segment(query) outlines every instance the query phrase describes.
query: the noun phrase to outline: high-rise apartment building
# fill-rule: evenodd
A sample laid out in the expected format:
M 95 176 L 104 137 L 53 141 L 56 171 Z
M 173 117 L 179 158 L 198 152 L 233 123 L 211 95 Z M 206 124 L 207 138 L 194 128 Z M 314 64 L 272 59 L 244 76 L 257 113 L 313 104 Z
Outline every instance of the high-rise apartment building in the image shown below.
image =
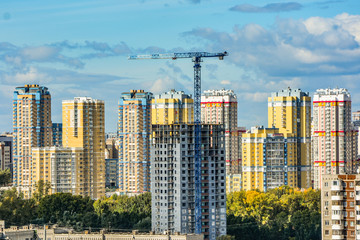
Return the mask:
M 251 190 L 258 189 L 262 191 L 265 191 L 285 185 L 292 187 L 298 187 L 297 156 L 297 136 L 293 133 L 280 133 L 279 129 L 273 128 L 254 127 L 249 132 L 242 134 L 242 169 L 242 190 Z
M 169 230 L 170 233 L 179 232 L 183 234 L 195 233 L 196 229 L 196 223 L 200 223 L 201 231 L 204 235 L 204 239 L 208 239 L 215 240 L 218 236 L 226 234 L 226 203 L 225 180 L 226 174 L 224 146 L 224 133 L 222 125 L 218 125 L 202 124 L 201 131 L 202 160 L 201 165 L 201 195 L 197 195 L 195 189 L 195 184 L 194 142 L 195 140 L 193 124 L 152 124 L 151 173 L 152 213 L 152 230 L 156 233 L 162 233 Z M 201 209 L 198 209 L 201 216 L 196 215 L 196 200 L 201 201 Z
M 356 160 L 357 152 L 357 132 L 353 130 L 353 126 L 351 120 L 351 97 L 349 92 L 345 89 L 318 89 L 314 95 L 313 108 L 313 128 L 312 139 L 313 143 L 312 150 L 312 155 L 314 163 L 314 188 L 318 190 L 322 185 L 321 181 L 324 174 L 350 174 L 354 172 L 354 160 Z
M 227 90 L 224 89 L 220 90 L 212 90 L 204 91 L 201 97 L 201 119 L 202 123 L 211 124 L 223 124 L 225 131 L 225 148 L 226 170 L 227 175 L 232 174 L 239 174 L 241 171 L 241 164 L 239 156 L 238 142 L 237 115 L 237 95 L 231 90 Z
M 223 126 L 218 124 L 201 124 L 201 171 L 197 172 L 195 162 L 195 140 L 193 118 L 193 100 L 190 95 L 172 90 L 157 96 L 152 100 L 152 123 L 151 146 L 151 182 L 152 204 L 152 228 L 157 234 L 165 231 L 185 233 L 194 233 L 199 231 L 203 233 L 205 239 L 214 239 L 218 236 L 226 234 L 226 175 Z M 200 181 L 201 192 L 197 192 L 196 184 L 197 174 L 201 174 Z
M 62 123 L 52 123 L 52 127 L 53 141 L 52 145 L 55 146 L 61 147 L 62 145 Z
M 360 221 L 359 223 L 360 215 L 360 174 L 343 174 L 339 175 L 335 174 L 322 174 L 321 189 L 321 222 L 322 238 L 323 240 L 342 239 L 360 239 Z
M 89 97 L 76 97 L 72 100 L 63 100 L 62 106 L 63 140 L 62 138 L 63 147 L 68 148 L 83 148 L 83 156 L 79 163 L 83 166 L 81 170 L 77 172 L 78 176 L 84 180 L 84 181 L 80 183 L 80 195 L 88 196 L 93 199 L 97 199 L 105 195 L 105 133 L 104 129 L 105 122 L 104 107 L 104 101 L 93 99 Z
M 163 93 L 158 95 L 155 95 L 152 101 L 151 122 L 153 124 L 168 124 L 189 123 L 193 123 L 193 104 L 194 102 L 190 95 L 186 94 L 182 91 L 177 91 L 173 89 L 168 92 Z
M 123 92 L 119 102 L 118 129 L 119 161 L 119 191 L 125 193 L 140 193 L 150 191 L 150 141 L 151 119 L 151 107 L 152 93 L 141 90 L 132 90 L 129 92 Z
M 295 134 L 297 141 L 297 160 L 295 164 L 298 170 L 297 179 L 298 185 L 295 187 L 304 188 L 312 187 L 311 170 L 311 98 L 308 93 L 300 91 L 302 89 L 293 89 L 289 88 L 280 91 L 272 93 L 268 100 L 268 127 L 270 128 L 274 127 L 279 129 L 279 133 L 287 134 L 288 133 Z
M 1 134 L 0 137 L 0 170 L 10 169 L 12 172 L 12 146 L 13 138 L 12 134 Z
M 31 148 L 36 147 L 47 147 L 52 145 L 52 132 L 51 109 L 51 96 L 48 88 L 37 85 L 26 85 L 23 87 L 17 87 L 14 92 L 13 105 L 13 127 L 14 131 L 13 148 L 13 185 L 18 187 L 23 192 L 25 197 L 29 197 L 31 194 L 31 173 Z

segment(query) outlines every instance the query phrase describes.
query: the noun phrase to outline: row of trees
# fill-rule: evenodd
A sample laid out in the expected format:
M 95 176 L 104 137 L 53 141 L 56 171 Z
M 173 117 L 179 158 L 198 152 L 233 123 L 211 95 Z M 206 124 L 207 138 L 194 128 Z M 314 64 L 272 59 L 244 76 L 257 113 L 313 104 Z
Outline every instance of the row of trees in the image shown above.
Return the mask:
M 48 186 L 42 183 L 37 185 L 37 190 L 31 199 L 24 199 L 23 195 L 17 192 L 15 188 L 2 192 L 0 196 L 0 219 L 5 220 L 6 226 L 16 225 L 37 224 L 56 224 L 60 226 L 71 227 L 78 231 L 89 229 L 97 230 L 105 228 L 114 231 L 129 231 L 136 229 L 143 231 L 150 231 L 151 225 L 151 197 L 150 193 L 146 193 L 132 197 L 115 195 L 109 198 L 104 198 L 96 201 L 92 200 L 88 197 L 84 197 L 67 193 L 60 193 L 48 195 Z
M 147 193 L 132 197 L 114 195 L 114 196 L 94 201 L 87 197 L 76 196 L 66 193 L 47 195 L 50 186 L 40 182 L 32 199 L 26 199 L 14 189 L 2 192 L 0 199 L 0 218 L 6 221 L 7 226 L 14 225 L 23 225 L 31 223 L 42 224 L 57 224 L 61 226 L 72 227 L 76 230 L 90 229 L 97 230 L 103 228 L 114 230 L 127 230 L 138 229 L 144 231 L 149 231 L 151 227 L 151 194 Z M 239 191 L 227 195 L 227 231 L 229 235 L 222 239 L 281 239 L 321 239 L 320 191 L 311 190 L 301 191 L 287 187 L 281 187 L 264 193 L 259 191 Z
M 227 233 L 233 237 L 228 239 L 265 239 L 272 240 L 305 239 L 310 240 L 321 239 L 321 221 L 320 198 L 320 191 L 310 190 L 301 191 L 284 186 L 269 191 L 265 193 L 258 191 L 243 191 L 231 193 L 227 197 Z

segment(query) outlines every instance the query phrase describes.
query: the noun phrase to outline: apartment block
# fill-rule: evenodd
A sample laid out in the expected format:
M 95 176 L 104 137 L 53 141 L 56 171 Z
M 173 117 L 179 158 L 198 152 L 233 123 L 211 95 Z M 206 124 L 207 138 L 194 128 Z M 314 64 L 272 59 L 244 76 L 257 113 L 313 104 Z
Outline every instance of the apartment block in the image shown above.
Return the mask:
M 324 174 L 332 174 L 336 175 L 341 174 L 351 174 L 356 170 L 354 166 L 355 161 L 357 158 L 357 133 L 354 129 L 351 120 L 351 98 L 350 94 L 346 89 L 340 88 L 333 89 L 318 89 L 314 95 L 313 108 L 313 127 L 312 140 L 313 142 L 312 155 L 314 163 L 314 188 L 318 190 L 322 185 L 321 181 Z
M 312 187 L 311 166 L 312 165 L 311 158 L 311 98 L 308 92 L 304 92 L 299 89 L 293 89 L 289 88 L 276 92 L 272 93 L 268 100 L 268 127 L 270 128 L 274 127 L 279 129 L 279 133 L 287 134 L 288 133 L 294 134 L 297 139 L 297 159 L 295 164 L 298 170 L 297 179 L 298 185 L 295 187 L 304 188 L 308 188 Z
M 26 85 L 22 87 L 17 87 L 14 92 L 13 103 L 13 155 L 13 185 L 19 188 L 23 192 L 25 197 L 30 197 L 31 193 L 31 177 L 30 173 L 31 169 L 31 148 L 36 147 L 47 147 L 52 145 L 52 132 L 51 109 L 51 96 L 48 88 L 37 85 Z
M 238 143 L 237 106 L 237 95 L 231 90 L 227 90 L 224 89 L 220 90 L 208 90 L 203 93 L 201 97 L 201 119 L 202 123 L 209 124 L 223 124 L 225 131 L 225 148 L 226 170 L 227 175 L 232 174 L 239 174 L 241 171 L 241 163 L 239 155 Z
M 50 194 L 62 192 L 77 195 L 85 195 L 84 190 L 86 187 L 86 181 L 85 176 L 81 172 L 85 170 L 84 153 L 83 148 L 73 148 L 67 147 L 67 148 L 52 146 L 53 147 L 32 148 L 32 160 L 31 164 L 32 168 L 32 190 L 34 191 L 37 183 L 42 180 L 51 184 Z
M 52 123 L 52 128 L 53 140 L 53 144 L 51 145 L 61 147 L 62 145 L 62 123 Z
M 81 195 L 88 196 L 95 200 L 105 195 L 105 134 L 104 130 L 105 128 L 104 101 L 93 99 L 89 97 L 76 97 L 72 100 L 63 100 L 62 105 L 63 140 L 62 138 L 63 147 L 79 148 L 83 148 L 83 156 L 80 164 L 84 167 L 79 171 L 77 172 L 78 178 L 84 179 L 83 185 L 80 189 Z
M 182 91 L 177 91 L 173 89 L 168 92 L 163 93 L 155 96 L 152 100 L 151 123 L 154 124 L 170 124 L 189 123 L 193 123 L 193 116 L 194 110 L 193 106 L 194 102 L 190 95 L 186 94 Z
M 110 159 L 106 158 L 105 161 L 105 181 L 106 179 L 105 187 L 108 188 L 118 188 L 119 178 L 119 160 L 118 158 L 114 158 Z
M 360 174 L 323 174 L 321 184 L 321 220 L 322 238 L 323 240 L 338 239 L 360 239 Z
M 0 135 L 0 170 L 10 169 L 12 172 L 12 145 L 13 139 L 12 134 L 4 134 Z
M 126 194 L 142 193 L 145 192 L 150 191 L 150 140 L 151 118 L 151 101 L 153 97 L 152 93 L 141 90 L 132 90 L 129 92 L 123 92 L 119 101 L 118 134 L 119 158 L 119 191 Z
M 201 149 L 202 153 L 201 172 L 201 194 L 196 194 L 195 183 L 194 140 L 194 124 L 152 124 L 151 145 L 151 182 L 152 204 L 152 230 L 157 234 L 167 231 L 172 234 L 176 232 L 183 234 L 195 233 L 196 229 L 196 224 L 200 223 L 201 231 L 204 235 L 204 239 L 208 239 L 215 240 L 218 236 L 226 234 L 226 194 L 225 190 L 226 178 L 226 174 L 224 140 L 224 131 L 221 125 L 202 124 L 201 131 Z M 200 202 L 200 208 L 195 207 L 198 199 Z
M 242 155 L 243 159 L 242 164 L 242 190 L 251 190 L 258 189 L 261 191 L 265 191 L 285 185 L 292 187 L 298 187 L 297 154 L 297 138 L 295 134 L 291 133 L 280 133 L 278 128 L 253 127 L 249 132 L 242 134 Z

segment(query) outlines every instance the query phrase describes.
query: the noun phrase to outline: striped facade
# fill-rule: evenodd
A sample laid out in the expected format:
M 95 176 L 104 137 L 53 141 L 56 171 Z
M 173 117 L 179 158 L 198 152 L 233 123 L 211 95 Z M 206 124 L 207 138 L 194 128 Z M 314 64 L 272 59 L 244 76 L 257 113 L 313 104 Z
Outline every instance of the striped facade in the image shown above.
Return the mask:
M 17 187 L 24 195 L 28 199 L 31 195 L 31 167 L 32 147 L 47 147 L 52 145 L 52 132 L 51 109 L 51 96 L 48 88 L 37 85 L 26 85 L 23 87 L 17 87 L 14 92 L 13 105 L 13 137 L 13 185 Z
M 351 120 L 351 97 L 349 92 L 345 89 L 337 89 L 321 89 L 317 90 L 314 96 L 313 107 L 313 125 L 312 140 L 313 144 L 312 153 L 314 164 L 314 188 L 316 189 L 320 188 L 322 184 L 321 182 L 323 174 L 350 174 L 354 172 L 354 163 L 357 158 L 357 133 L 354 129 Z
M 152 93 L 141 90 L 132 90 L 129 92 L 124 92 L 119 100 L 118 131 L 119 170 L 119 184 L 118 182 L 119 191 L 126 194 L 135 194 L 150 191 L 150 150 L 151 112 L 151 101 L 153 97 Z
M 297 139 L 297 157 L 296 166 L 298 170 L 297 177 L 298 188 L 308 188 L 312 187 L 311 168 L 312 163 L 311 162 L 311 98 L 308 93 L 300 91 L 302 89 L 293 89 L 289 88 L 280 91 L 272 93 L 271 97 L 268 98 L 268 128 L 274 127 L 279 129 L 279 132 L 285 134 L 290 133 L 295 135 Z
M 258 189 L 261 191 L 265 191 L 285 185 L 292 187 L 298 187 L 297 156 L 297 138 L 295 134 L 291 133 L 280 133 L 278 128 L 273 128 L 253 127 L 249 132 L 242 134 L 242 155 L 243 159 L 242 164 L 242 190 L 253 190 Z
M 173 89 L 167 92 L 154 96 L 154 99 L 152 99 L 151 124 L 171 124 L 188 123 L 192 123 L 193 121 L 194 108 L 193 104 L 194 102 L 190 95 L 186 94 L 182 91 L 177 91 Z
M 239 156 L 238 140 L 237 117 L 237 97 L 235 93 L 231 90 L 209 90 L 203 92 L 201 99 L 201 119 L 202 123 L 209 124 L 223 124 L 225 129 L 225 148 L 226 170 L 227 175 L 234 174 L 241 174 L 241 159 Z

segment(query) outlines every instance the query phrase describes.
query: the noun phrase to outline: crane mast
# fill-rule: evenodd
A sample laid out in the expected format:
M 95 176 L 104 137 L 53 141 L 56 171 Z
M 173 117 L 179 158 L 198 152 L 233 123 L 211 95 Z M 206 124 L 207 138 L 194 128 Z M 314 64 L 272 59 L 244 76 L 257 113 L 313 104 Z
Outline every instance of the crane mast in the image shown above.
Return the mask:
M 207 57 L 217 57 L 221 60 L 229 54 L 227 52 L 219 53 L 195 52 L 188 52 L 186 53 L 171 53 L 161 54 L 139 55 L 132 55 L 128 57 L 129 60 L 152 59 L 171 59 L 175 60 L 179 58 L 191 58 L 194 63 L 194 126 L 194 135 L 195 139 L 194 154 L 194 162 L 195 196 L 195 234 L 201 234 L 201 168 L 201 66 L 202 58 Z

